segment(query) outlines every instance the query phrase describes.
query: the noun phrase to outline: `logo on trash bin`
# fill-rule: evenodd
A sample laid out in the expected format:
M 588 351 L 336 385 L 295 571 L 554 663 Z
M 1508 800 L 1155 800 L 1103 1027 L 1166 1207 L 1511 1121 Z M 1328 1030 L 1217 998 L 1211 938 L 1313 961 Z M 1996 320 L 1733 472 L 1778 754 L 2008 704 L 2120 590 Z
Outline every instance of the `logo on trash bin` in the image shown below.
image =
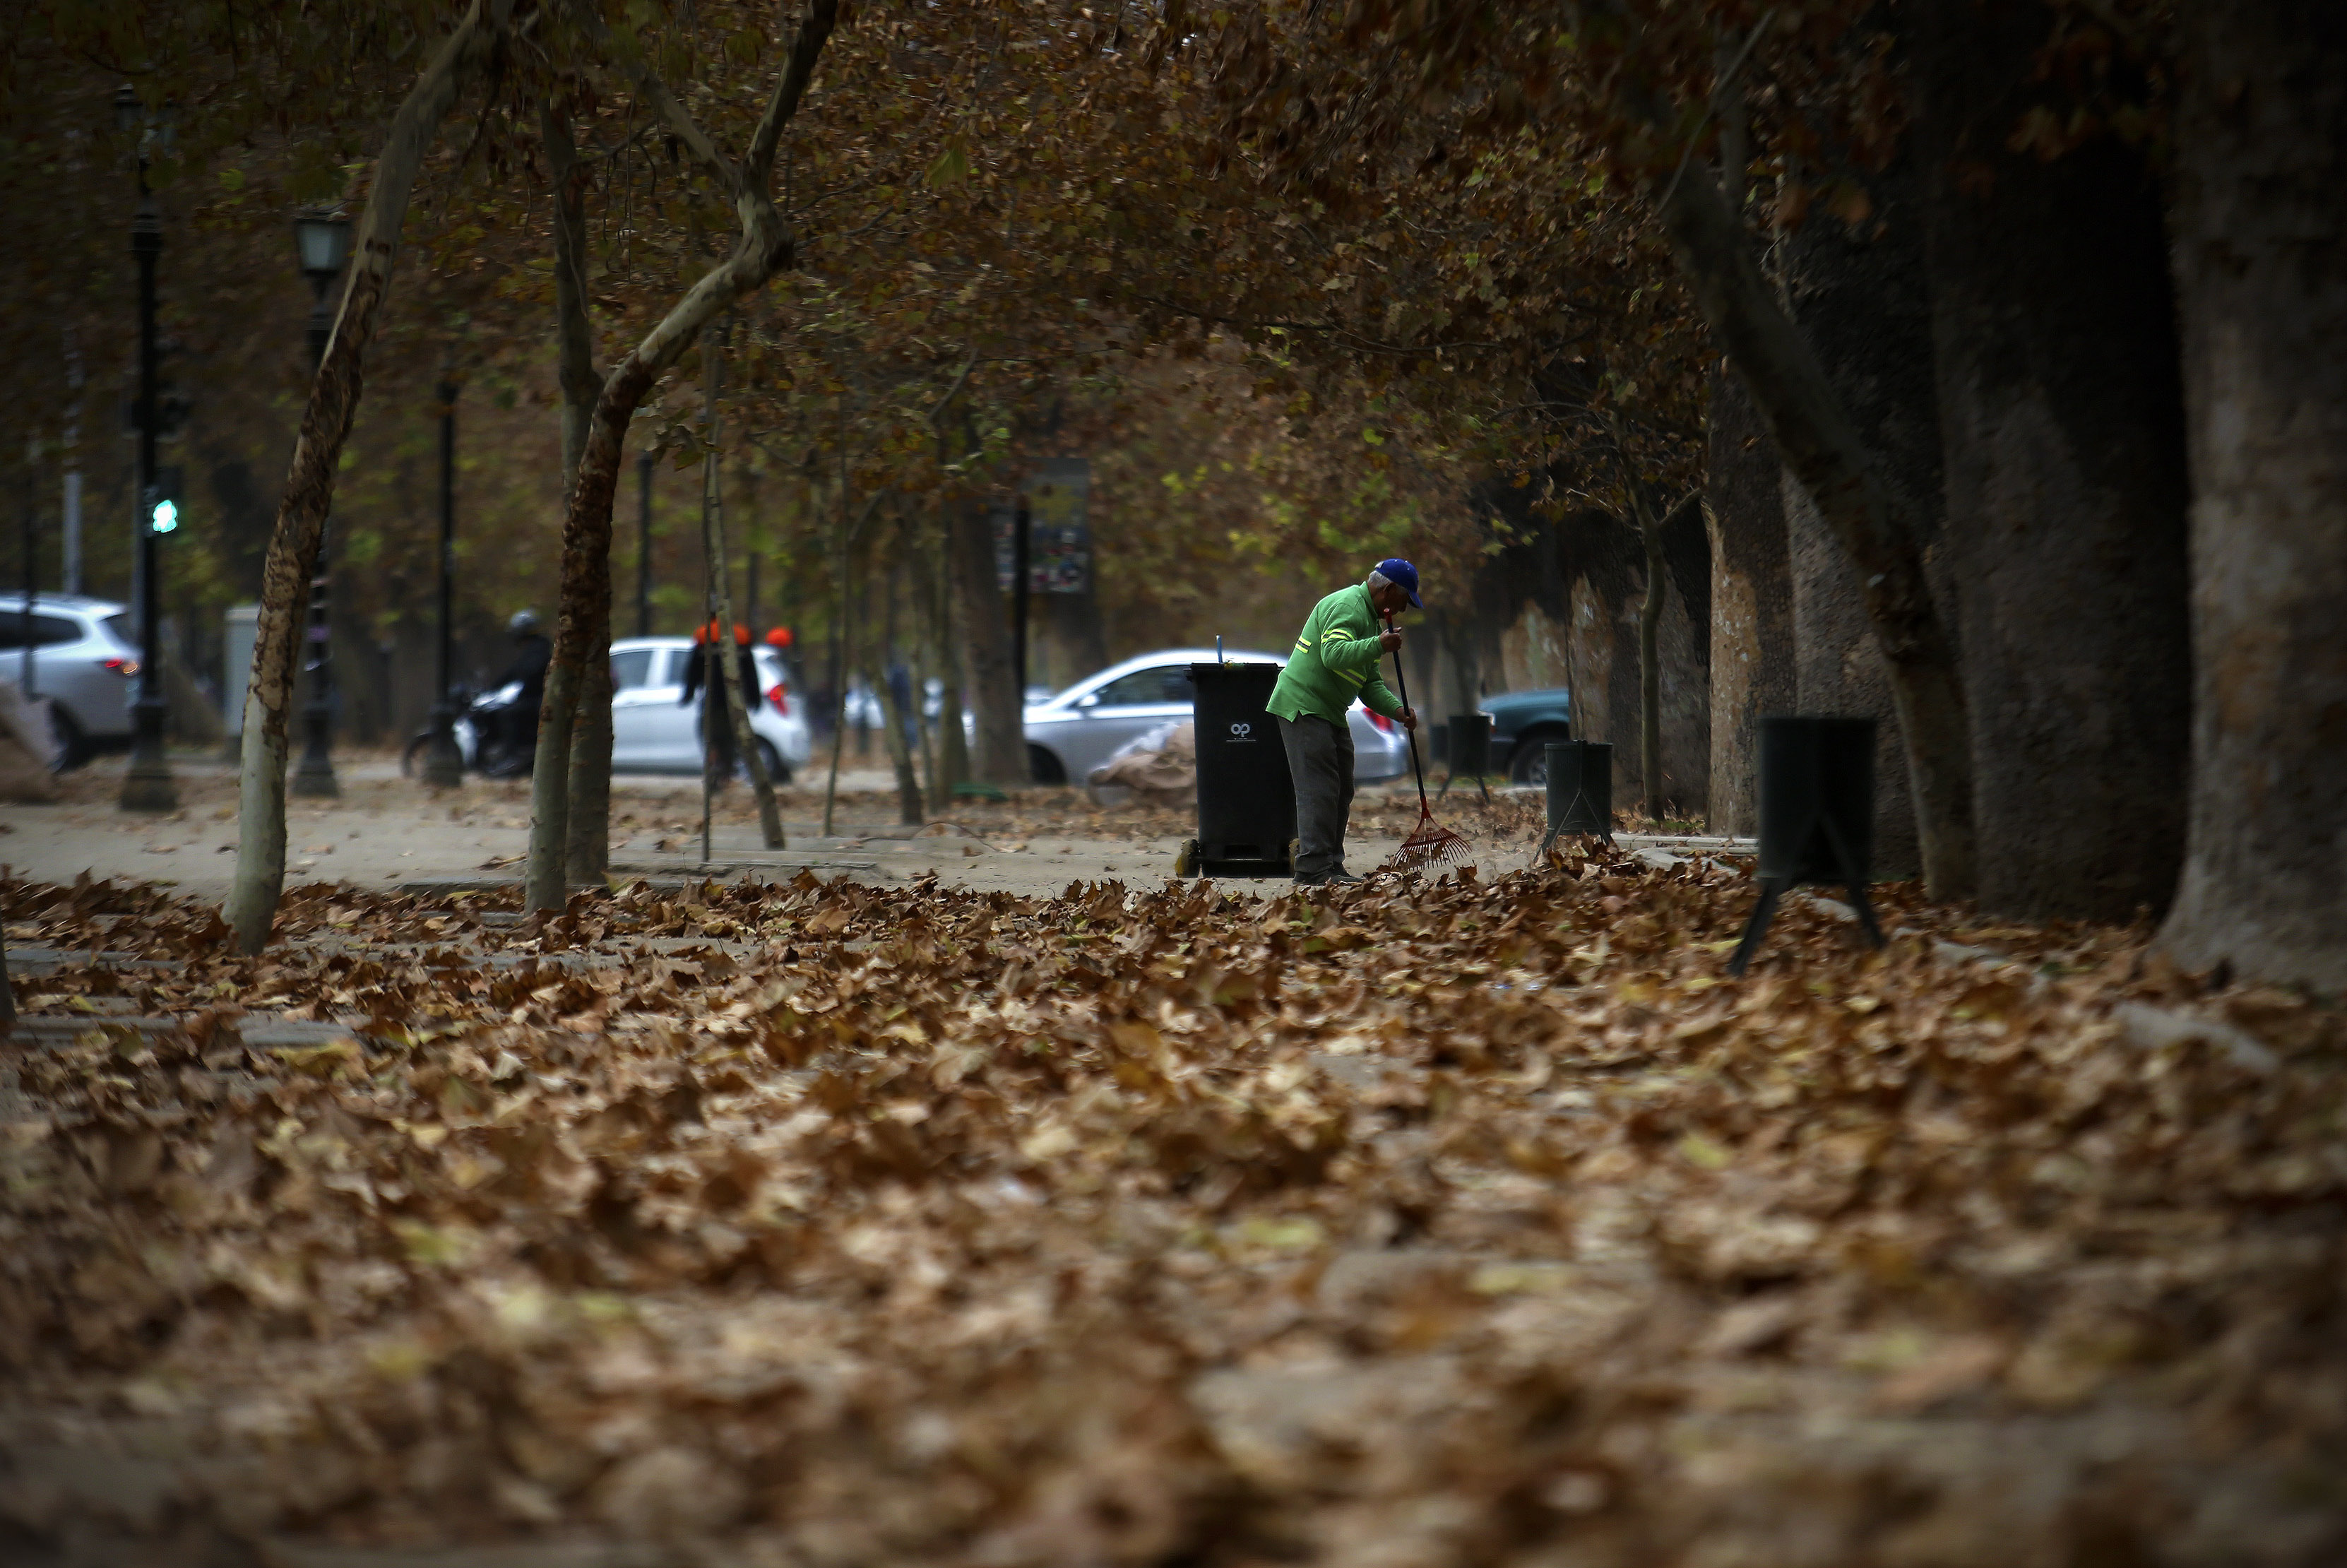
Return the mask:
M 1252 723 L 1233 723 L 1229 727 L 1232 740 L 1235 742 L 1252 742 Z

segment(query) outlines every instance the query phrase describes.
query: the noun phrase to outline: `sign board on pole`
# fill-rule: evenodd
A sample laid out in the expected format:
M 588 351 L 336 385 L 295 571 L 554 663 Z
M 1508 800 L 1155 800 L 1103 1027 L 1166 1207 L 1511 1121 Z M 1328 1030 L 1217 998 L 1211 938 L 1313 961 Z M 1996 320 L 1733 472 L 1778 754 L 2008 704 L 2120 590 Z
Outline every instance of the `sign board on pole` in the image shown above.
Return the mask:
M 258 605 L 230 606 L 225 614 L 223 682 L 220 704 L 227 733 L 232 738 L 240 736 L 257 633 Z
M 1030 518 L 1030 592 L 1081 594 L 1092 587 L 1092 543 L 1088 525 L 1089 459 L 1053 458 L 1041 460 L 1020 485 L 1020 495 L 1028 506 Z M 996 547 L 998 585 L 1006 593 L 1013 587 L 1012 545 L 1015 503 L 1002 503 L 989 508 Z

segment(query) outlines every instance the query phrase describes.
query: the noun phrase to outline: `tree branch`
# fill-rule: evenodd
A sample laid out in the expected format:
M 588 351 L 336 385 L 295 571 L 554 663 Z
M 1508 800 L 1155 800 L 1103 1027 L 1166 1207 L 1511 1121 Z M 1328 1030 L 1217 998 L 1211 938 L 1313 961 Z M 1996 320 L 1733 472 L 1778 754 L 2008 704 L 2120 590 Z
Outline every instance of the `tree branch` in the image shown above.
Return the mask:
M 631 40 L 624 46 L 605 26 L 591 5 L 575 5 L 572 8 L 580 26 L 607 56 L 616 61 L 639 96 L 652 110 L 655 116 L 712 175 L 733 200 L 740 200 L 744 184 L 743 172 L 719 150 L 712 138 L 668 88 L 641 49 Z
M 763 189 L 770 179 L 782 131 L 794 118 L 809 85 L 823 48 L 836 23 L 839 0 L 815 0 L 807 18 L 798 31 L 788 65 L 753 133 L 745 163 L 747 175 Z

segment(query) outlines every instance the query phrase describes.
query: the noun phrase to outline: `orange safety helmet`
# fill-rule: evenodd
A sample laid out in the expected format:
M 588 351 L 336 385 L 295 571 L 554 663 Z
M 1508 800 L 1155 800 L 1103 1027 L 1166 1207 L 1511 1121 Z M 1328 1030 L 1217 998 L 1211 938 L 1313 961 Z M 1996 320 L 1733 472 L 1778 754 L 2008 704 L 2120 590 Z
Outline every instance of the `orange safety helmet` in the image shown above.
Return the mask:
M 695 646 L 704 646 L 717 631 L 720 622 L 713 616 L 709 621 L 695 630 L 693 640 Z M 745 624 L 736 621 L 733 630 L 733 641 L 739 646 L 748 646 L 750 640 L 749 632 Z
M 772 630 L 766 634 L 764 641 L 768 645 L 778 650 L 790 648 L 794 643 L 794 636 L 792 630 L 785 627 L 778 627 Z

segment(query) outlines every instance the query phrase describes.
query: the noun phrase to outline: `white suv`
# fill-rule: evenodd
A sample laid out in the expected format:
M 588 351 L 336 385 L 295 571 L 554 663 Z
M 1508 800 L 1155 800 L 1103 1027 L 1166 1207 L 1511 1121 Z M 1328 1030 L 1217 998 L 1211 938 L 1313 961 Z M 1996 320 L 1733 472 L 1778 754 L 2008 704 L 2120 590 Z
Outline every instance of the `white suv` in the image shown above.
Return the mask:
M 689 637 L 656 637 L 615 641 L 611 646 L 613 764 L 614 772 L 698 774 L 702 768 L 701 702 L 681 704 L 684 672 L 695 648 Z M 763 700 L 750 716 L 751 728 L 763 745 L 762 759 L 774 783 L 783 784 L 808 764 L 813 746 L 804 701 L 794 688 L 778 651 L 761 643 L 753 648 Z
M 59 770 L 78 766 L 98 752 L 126 748 L 132 734 L 130 705 L 136 694 L 138 655 L 128 641 L 129 620 L 122 605 L 76 596 L 36 596 L 28 640 L 24 594 L 0 594 L 0 680 L 21 683 L 26 681 L 27 655 L 30 660 L 29 696 L 49 699 Z

